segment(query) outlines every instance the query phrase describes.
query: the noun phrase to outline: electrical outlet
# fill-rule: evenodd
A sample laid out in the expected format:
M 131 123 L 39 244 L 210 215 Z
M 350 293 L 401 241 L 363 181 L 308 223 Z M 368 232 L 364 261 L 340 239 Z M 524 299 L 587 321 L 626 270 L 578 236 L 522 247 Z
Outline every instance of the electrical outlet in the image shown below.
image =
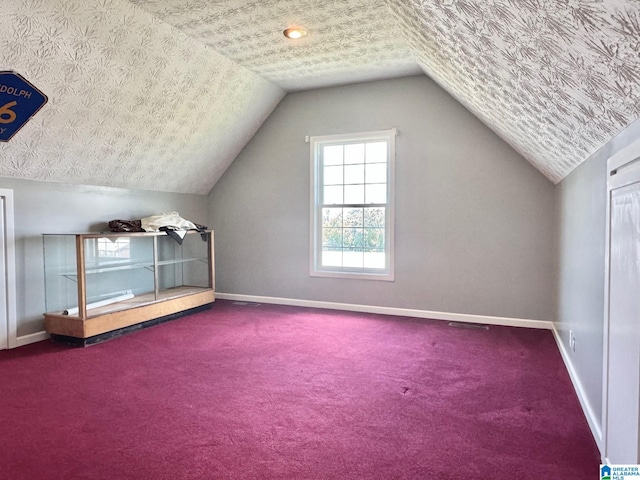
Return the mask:
M 570 330 L 569 333 L 569 346 L 572 352 L 575 353 L 576 349 L 576 339 L 573 330 Z

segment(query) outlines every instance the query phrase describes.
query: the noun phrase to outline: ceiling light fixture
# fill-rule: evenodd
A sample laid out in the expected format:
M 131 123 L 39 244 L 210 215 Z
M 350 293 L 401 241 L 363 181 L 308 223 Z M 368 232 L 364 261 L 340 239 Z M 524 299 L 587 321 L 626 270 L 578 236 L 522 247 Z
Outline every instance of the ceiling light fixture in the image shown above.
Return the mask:
M 303 29 L 298 27 L 293 27 L 295 28 L 287 28 L 287 29 L 283 31 L 284 36 L 290 39 L 299 39 L 306 36 L 307 32 Z

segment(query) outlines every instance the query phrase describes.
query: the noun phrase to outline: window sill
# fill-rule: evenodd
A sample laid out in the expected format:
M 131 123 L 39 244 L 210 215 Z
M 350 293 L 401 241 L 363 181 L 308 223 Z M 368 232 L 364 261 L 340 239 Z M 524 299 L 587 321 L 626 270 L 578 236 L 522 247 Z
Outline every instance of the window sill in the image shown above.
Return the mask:
M 377 273 L 365 272 L 361 273 L 350 271 L 324 270 L 320 271 L 310 271 L 310 277 L 338 278 L 339 279 L 365 280 L 384 281 L 392 282 L 395 281 L 393 273 Z

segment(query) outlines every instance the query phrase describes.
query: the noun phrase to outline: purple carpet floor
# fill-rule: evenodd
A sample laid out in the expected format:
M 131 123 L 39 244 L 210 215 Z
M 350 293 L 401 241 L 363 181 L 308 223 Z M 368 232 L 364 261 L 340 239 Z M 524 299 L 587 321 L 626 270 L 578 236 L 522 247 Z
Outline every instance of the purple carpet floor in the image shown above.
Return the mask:
M 445 322 L 268 305 L 241 305 L 218 300 L 212 309 L 84 349 L 43 342 L 0 353 L 0 429 L 0 478 L 8 480 L 89 479 L 113 480 L 252 479 L 498 479 L 537 480 L 548 478 L 584 480 L 598 477 L 599 454 L 550 331 L 492 326 L 489 330 L 451 327 Z

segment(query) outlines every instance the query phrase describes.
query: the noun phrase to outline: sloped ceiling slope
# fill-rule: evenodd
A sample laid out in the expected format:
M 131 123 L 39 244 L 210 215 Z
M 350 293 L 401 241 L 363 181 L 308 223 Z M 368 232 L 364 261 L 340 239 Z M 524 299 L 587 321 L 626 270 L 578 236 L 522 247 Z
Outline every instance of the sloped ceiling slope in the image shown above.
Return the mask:
M 390 12 L 383 0 L 217 0 L 129 0 L 190 36 L 289 91 L 307 89 L 354 82 L 422 73 L 407 42 L 398 32 Z M 282 35 L 283 29 L 292 26 L 304 27 L 310 34 L 306 37 L 292 42 Z
M 49 97 L 49 103 L 9 143 L 0 143 L 0 176 L 107 186 L 203 194 L 207 193 L 284 95 L 280 88 L 124 0 L 2 0 L 0 11 L 0 70 L 12 70 L 22 74 Z
M 424 71 L 509 143 L 551 180 L 556 183 L 607 141 L 640 116 L 640 1 L 630 0 L 385 0 L 396 16 Z
M 290 91 L 426 72 L 555 183 L 640 115 L 640 0 L 81 0 L 3 0 L 0 9 L 0 70 L 17 70 L 49 96 L 50 102 L 8 143 L 0 143 L 0 176 L 177 192 L 207 193 L 288 90 Z M 291 24 L 308 28 L 309 37 L 289 43 L 280 32 Z

